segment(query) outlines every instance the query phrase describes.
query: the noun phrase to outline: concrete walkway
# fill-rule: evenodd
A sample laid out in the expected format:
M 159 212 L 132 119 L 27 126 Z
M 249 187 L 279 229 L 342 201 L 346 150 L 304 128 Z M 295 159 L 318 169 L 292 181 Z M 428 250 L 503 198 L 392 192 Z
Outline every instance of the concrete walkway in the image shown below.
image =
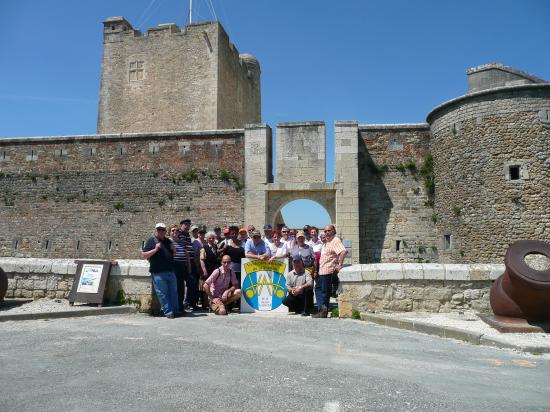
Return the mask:
M 331 319 L 322 320 L 292 316 L 231 315 L 226 317 L 202 314 L 171 320 L 140 315 L 121 315 L 0 323 L 0 393 L 3 411 L 77 410 L 82 411 L 112 410 L 127 411 L 151 410 L 166 411 L 176 410 L 229 411 L 257 410 L 322 411 L 365 410 L 527 411 L 547 410 L 550 399 L 550 355 L 534 356 L 389 328 L 362 321 Z
M 455 339 L 475 345 L 484 345 L 516 350 L 535 354 L 550 353 L 550 333 L 501 333 L 489 326 L 474 314 L 442 313 L 436 314 L 407 312 L 405 313 L 391 313 L 383 314 L 361 313 L 361 319 L 367 321 L 394 328 L 409 330 L 445 338 Z

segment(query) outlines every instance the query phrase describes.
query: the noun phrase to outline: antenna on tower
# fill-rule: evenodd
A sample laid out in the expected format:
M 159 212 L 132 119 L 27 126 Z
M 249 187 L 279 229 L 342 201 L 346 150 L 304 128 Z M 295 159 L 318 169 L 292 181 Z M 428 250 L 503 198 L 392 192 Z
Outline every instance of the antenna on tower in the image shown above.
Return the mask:
M 193 4 L 193 0 L 190 0 L 189 9 L 189 24 L 192 24 L 192 14 Z

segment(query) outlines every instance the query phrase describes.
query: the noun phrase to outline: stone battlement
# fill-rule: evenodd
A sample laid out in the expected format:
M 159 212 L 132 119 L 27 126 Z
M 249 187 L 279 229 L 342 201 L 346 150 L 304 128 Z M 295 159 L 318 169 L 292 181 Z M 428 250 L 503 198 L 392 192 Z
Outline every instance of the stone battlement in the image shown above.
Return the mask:
M 178 130 L 242 129 L 246 123 L 257 123 L 261 121 L 260 77 L 261 73 L 259 61 L 250 54 L 241 55 L 232 43 L 222 25 L 217 21 L 186 25 L 182 30 L 174 23 L 161 24 L 142 33 L 134 28 L 124 17 L 110 17 L 104 21 L 102 70 L 98 117 L 98 133 L 155 132 Z

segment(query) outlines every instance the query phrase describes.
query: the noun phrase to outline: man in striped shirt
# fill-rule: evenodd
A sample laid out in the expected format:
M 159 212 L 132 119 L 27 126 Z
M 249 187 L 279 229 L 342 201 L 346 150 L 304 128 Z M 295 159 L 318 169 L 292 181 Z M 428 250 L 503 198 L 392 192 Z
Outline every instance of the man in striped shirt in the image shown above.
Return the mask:
M 336 237 L 336 231 L 334 225 L 326 225 L 324 231 L 326 238 L 326 242 L 322 249 L 319 265 L 319 272 L 315 282 L 315 295 L 319 312 L 311 317 L 318 318 L 327 318 L 330 299 L 331 283 L 332 277 L 339 272 L 342 268 L 345 257 L 347 253 L 345 248 L 340 239 Z
M 199 273 L 196 263 L 195 254 L 190 233 L 191 223 L 191 219 L 185 219 L 180 222 L 181 228 L 180 226 L 181 231 L 178 242 L 183 247 L 181 248 L 182 252 L 176 251 L 175 261 L 179 260 L 184 262 L 184 267 L 187 269 L 185 275 L 185 281 L 187 288 L 185 296 L 184 307 L 192 310 L 196 309 L 198 298 L 198 279 Z

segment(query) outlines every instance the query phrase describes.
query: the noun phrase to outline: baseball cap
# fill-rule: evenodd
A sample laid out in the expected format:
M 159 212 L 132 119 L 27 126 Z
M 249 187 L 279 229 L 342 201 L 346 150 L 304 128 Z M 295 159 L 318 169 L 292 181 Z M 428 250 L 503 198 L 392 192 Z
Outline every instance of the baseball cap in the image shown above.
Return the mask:
M 184 219 L 180 221 L 180 224 L 191 224 L 191 219 Z
M 158 223 L 155 225 L 155 229 L 162 229 L 166 230 L 166 225 L 163 223 Z
M 256 230 L 257 231 L 253 231 L 251 235 L 253 237 L 257 237 L 255 236 L 261 237 L 261 236 L 260 232 Z
M 272 226 L 269 224 L 265 224 L 263 227 L 264 230 L 272 230 Z
M 196 225 L 192 225 L 194 226 L 191 226 L 191 232 L 195 230 L 197 230 L 200 228 Z
M 230 233 L 230 229 L 229 227 L 225 227 L 223 230 L 224 235 L 225 234 L 229 234 Z
M 292 260 L 295 261 L 303 261 L 301 256 L 299 255 L 293 255 Z
M 246 228 L 242 227 L 239 229 L 239 233 L 247 233 L 247 232 Z
M 296 235 L 296 238 L 301 237 L 305 237 L 305 235 L 303 231 L 298 231 Z

